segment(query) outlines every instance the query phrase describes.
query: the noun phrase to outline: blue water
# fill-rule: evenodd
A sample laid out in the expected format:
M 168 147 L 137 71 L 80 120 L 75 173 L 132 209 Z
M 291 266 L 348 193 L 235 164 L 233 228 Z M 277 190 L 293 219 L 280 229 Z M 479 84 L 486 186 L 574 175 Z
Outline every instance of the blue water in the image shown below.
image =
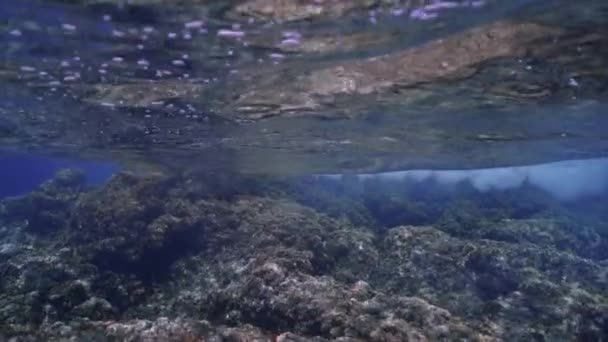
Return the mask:
M 61 158 L 32 154 L 22 153 L 2 152 L 0 155 L 0 198 L 11 196 L 22 195 L 33 190 L 42 183 L 51 178 L 59 171 L 63 169 L 72 169 L 81 171 L 85 174 L 85 178 L 88 185 L 93 186 L 97 186 L 101 185 L 109 179 L 109 177 L 120 169 L 119 165 L 109 162 L 99 162 L 65 158 Z

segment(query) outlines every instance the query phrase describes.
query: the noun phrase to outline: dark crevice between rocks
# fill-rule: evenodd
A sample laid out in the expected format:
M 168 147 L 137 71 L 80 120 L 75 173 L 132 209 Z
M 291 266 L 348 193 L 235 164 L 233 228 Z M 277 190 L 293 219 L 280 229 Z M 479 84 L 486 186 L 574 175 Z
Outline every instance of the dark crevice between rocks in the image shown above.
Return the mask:
M 518 290 L 519 285 L 516 279 L 511 278 L 507 275 L 501 273 L 499 269 L 494 265 L 492 265 L 492 261 L 487 259 L 487 256 L 479 255 L 473 255 L 467 260 L 466 265 L 467 269 L 475 272 L 474 281 L 479 297 L 485 301 L 492 301 Z
M 198 252 L 204 247 L 204 241 L 201 228 L 197 226 L 193 226 L 188 229 L 172 233 L 163 241 L 163 245 L 157 248 L 152 248 L 144 252 L 135 260 L 130 260 L 127 255 L 119 251 L 107 252 L 108 251 L 101 252 L 93 258 L 93 263 L 99 267 L 102 271 L 107 271 L 125 274 L 130 274 L 134 275 L 145 284 L 149 285 L 166 281 L 170 274 L 171 266 L 177 261 L 183 258 Z
M 243 307 L 227 298 L 215 298 L 209 308 L 204 313 L 205 318 L 214 324 L 219 325 L 225 325 L 235 327 L 244 324 L 250 324 L 275 335 L 287 331 L 295 332 L 307 336 L 317 336 L 329 338 L 328 332 L 324 332 L 320 323 L 316 321 L 316 317 L 292 317 L 280 311 L 264 305 L 255 308 Z M 306 326 L 302 327 L 303 322 L 307 322 Z
M 48 295 L 48 291 L 41 291 L 31 296 L 28 300 L 30 305 L 30 309 L 28 313 L 33 324 L 38 325 L 42 324 L 45 316 L 44 311 L 45 299 Z

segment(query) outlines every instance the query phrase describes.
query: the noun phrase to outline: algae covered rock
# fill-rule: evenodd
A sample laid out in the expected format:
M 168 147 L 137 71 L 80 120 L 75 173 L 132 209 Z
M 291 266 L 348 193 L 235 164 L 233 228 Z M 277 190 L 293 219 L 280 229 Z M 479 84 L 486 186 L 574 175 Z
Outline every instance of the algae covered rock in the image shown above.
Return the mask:
M 70 239 L 79 246 L 79 252 L 86 258 L 104 268 L 144 274 L 150 277 L 163 273 L 162 270 L 169 266 L 174 259 L 200 247 L 202 243 L 204 229 L 213 222 L 206 217 L 215 207 L 204 203 L 199 205 L 178 197 L 172 193 L 172 188 L 175 184 L 173 179 L 161 176 L 151 175 L 141 179 L 133 174 L 121 173 L 110 180 L 107 186 L 82 196 L 76 205 L 74 218 L 71 225 Z
M 596 277 L 606 272 L 604 265 L 557 250 L 551 246 L 544 246 L 499 242 L 488 240 L 467 240 L 455 238 L 430 227 L 400 227 L 389 230 L 384 250 L 390 251 L 375 272 L 374 285 L 409 295 L 417 295 L 443 307 L 449 308 L 451 312 L 469 317 L 475 316 L 481 322 L 488 319 L 501 328 L 500 335 L 507 339 L 531 338 L 537 335 L 550 339 L 569 334 L 586 334 L 586 331 L 602 331 L 603 323 L 592 318 L 606 306 L 605 298 L 608 281 L 604 276 Z M 541 328 L 535 324 L 537 318 L 544 322 Z M 584 293 L 580 293 L 579 286 L 586 288 Z M 540 318 L 538 309 L 544 312 Z
M 425 341 L 461 339 L 475 341 L 546 339 L 553 340 L 575 339 L 600 340 L 606 333 L 608 267 L 599 251 L 603 237 L 591 225 L 580 231 L 546 219 L 486 219 L 480 211 L 461 212 L 469 219 L 457 219 L 458 229 L 452 229 L 439 219 L 438 225 L 383 227 L 380 222 L 366 221 L 368 225 L 353 224 L 349 215 L 337 215 L 334 208 L 323 214 L 324 205 L 306 206 L 316 196 L 297 196 L 281 182 L 263 182 L 254 187 L 249 180 L 233 179 L 232 184 L 212 184 L 213 177 L 119 174 L 101 188 L 76 191 L 65 200 L 71 210 L 53 234 L 32 234 L 25 224 L 14 221 L 9 235 L 4 229 L 0 235 L 0 317 L 1 337 L 31 340 L 35 336 L 51 341 L 72 338 L 103 341 L 109 339 L 156 341 L 171 339 L 187 341 L 211 340 L 302 341 Z M 63 198 L 67 190 L 47 184 L 72 184 L 61 174 L 44 186 L 48 198 Z M 355 191 L 363 197 L 350 199 L 355 207 L 366 208 L 363 194 Z M 432 200 L 440 194 L 433 191 L 425 200 Z M 479 199 L 471 192 L 468 200 L 473 203 Z
M 270 328 L 282 330 L 291 329 L 305 335 L 319 335 L 329 338 L 348 337 L 357 340 L 370 340 L 374 341 L 420 339 L 439 339 L 456 336 L 473 340 L 482 340 L 485 334 L 476 332 L 446 310 L 437 308 L 418 298 L 388 298 L 381 294 L 371 291 L 359 290 L 365 283 L 358 283 L 351 288 L 341 285 L 328 277 L 314 277 L 305 274 L 291 273 L 283 267 L 273 262 L 267 262 L 254 267 L 246 277 L 242 285 L 235 284 L 216 296 L 213 306 L 228 307 L 232 309 L 228 316 L 232 319 L 258 322 Z M 294 322 L 287 327 L 286 322 Z
M 8 199 L 3 201 L 0 206 L 0 210 L 6 220 L 13 221 L 25 221 L 27 229 L 32 232 L 41 234 L 52 233 L 62 228 L 70 217 L 72 212 L 74 201 L 86 187 L 84 174 L 80 172 L 69 170 L 63 170 L 58 173 L 55 178 L 42 184 L 38 189 L 31 193 L 23 196 Z
M 402 341 L 604 341 L 608 335 L 608 237 L 603 195 L 589 196 L 580 203 L 563 203 L 528 185 L 512 191 L 481 191 L 468 181 L 450 188 L 433 181 L 397 184 L 348 180 L 343 184 L 271 176 L 410 169 L 490 167 L 605 155 L 607 52 L 604 2 L 587 0 L 581 2 L 373 0 L 60 0 L 43 2 L 0 1 L 2 39 L 7 47 L 1 73 L 0 140 L 4 146 L 99 156 L 168 171 L 164 174 L 121 172 L 100 188 L 87 188 L 83 175 L 66 170 L 28 195 L 0 202 L 0 340 L 12 341 Z

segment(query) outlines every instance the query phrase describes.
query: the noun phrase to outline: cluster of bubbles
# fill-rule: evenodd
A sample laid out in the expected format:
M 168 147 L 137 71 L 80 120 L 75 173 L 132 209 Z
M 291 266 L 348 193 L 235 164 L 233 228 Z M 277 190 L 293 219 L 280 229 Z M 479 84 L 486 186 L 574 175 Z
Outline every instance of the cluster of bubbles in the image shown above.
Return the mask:
M 8 63 L 17 64 L 18 78 L 45 86 L 52 94 L 59 89 L 65 90 L 64 96 L 77 96 L 70 93 L 70 89 L 81 85 L 102 84 L 119 84 L 139 79 L 152 80 L 174 79 L 181 80 L 193 80 L 205 84 L 217 83 L 220 76 L 239 74 L 239 47 L 249 47 L 249 37 L 254 38 L 265 29 L 274 25 L 272 21 L 260 25 L 253 18 L 241 23 L 213 23 L 207 18 L 194 17 L 178 22 L 163 22 L 155 26 L 149 24 L 127 23 L 114 19 L 111 13 L 101 13 L 91 17 L 86 15 L 60 17 L 51 22 L 38 23 L 33 20 L 22 22 L 10 22 L 5 32 L 9 42 L 26 52 L 33 48 L 31 36 L 47 35 L 49 41 L 34 40 L 38 44 L 49 50 L 57 49 L 61 52 L 47 56 L 22 60 L 18 58 Z M 441 11 L 465 7 L 479 7 L 484 5 L 483 0 L 457 2 L 436 0 L 426 5 L 413 9 L 394 8 L 389 12 L 394 18 L 405 15 L 414 20 L 427 20 L 436 18 Z M 303 34 L 296 29 L 283 28 L 275 49 L 266 50 L 265 55 L 256 57 L 258 63 L 282 64 L 287 58 L 284 48 L 294 48 L 303 43 Z M 224 57 L 212 62 L 208 55 L 213 49 L 220 50 Z M 223 63 L 216 75 L 207 71 L 219 69 L 210 63 Z M 376 22 L 377 11 L 371 11 L 369 15 L 372 23 Z M 205 50 L 199 56 L 197 48 Z

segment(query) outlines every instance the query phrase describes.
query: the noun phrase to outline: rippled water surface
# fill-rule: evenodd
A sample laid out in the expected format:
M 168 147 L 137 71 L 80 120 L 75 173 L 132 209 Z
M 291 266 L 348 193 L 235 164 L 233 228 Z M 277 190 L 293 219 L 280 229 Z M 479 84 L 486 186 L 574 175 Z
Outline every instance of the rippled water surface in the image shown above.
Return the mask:
M 608 3 L 595 0 L 176 0 L 1 0 L 0 9 L 0 341 L 557 341 L 607 341 L 608 331 Z
M 110 155 L 125 162 L 150 163 L 158 167 L 194 161 L 207 167 L 259 173 L 288 172 L 380 171 L 420 167 L 449 168 L 502 166 L 605 156 L 603 102 L 605 76 L 603 3 L 592 0 L 575 5 L 558 1 L 470 1 L 446 3 L 322 1 L 318 4 L 294 1 L 207 2 L 119 1 L 7 1 L 1 3 L 3 56 L 0 125 L 4 145 L 100 158 Z

